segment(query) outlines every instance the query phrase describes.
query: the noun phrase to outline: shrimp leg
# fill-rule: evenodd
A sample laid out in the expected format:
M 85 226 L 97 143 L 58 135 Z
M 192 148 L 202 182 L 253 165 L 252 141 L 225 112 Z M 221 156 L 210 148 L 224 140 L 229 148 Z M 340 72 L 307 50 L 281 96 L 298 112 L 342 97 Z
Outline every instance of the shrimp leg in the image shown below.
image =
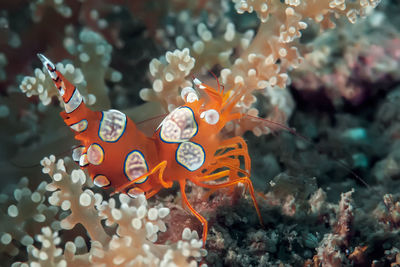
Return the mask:
M 246 171 L 240 168 L 240 162 L 238 158 L 226 157 L 228 158 L 223 158 L 210 164 L 212 166 L 204 173 L 207 175 L 211 174 L 212 173 L 221 168 L 227 168 L 231 171 L 236 171 L 237 173 L 241 173 L 245 175 L 245 176 L 249 176 L 249 173 Z M 234 172 L 229 173 L 232 175 L 233 173 Z
M 247 145 L 245 141 L 242 137 L 238 136 L 236 136 L 222 141 L 220 145 L 221 146 L 226 146 L 232 144 L 238 144 L 242 146 L 242 148 L 246 149 L 246 150 L 248 149 Z
M 205 188 L 214 189 L 218 189 L 228 187 L 235 185 L 239 183 L 244 183 L 249 189 L 250 194 L 254 205 L 261 224 L 263 227 L 263 222 L 259 208 L 255 195 L 254 189 L 251 180 L 247 177 L 242 177 L 235 180 L 226 182 L 225 183 L 215 184 L 208 184 L 200 182 L 194 179 L 189 180 L 197 185 Z
M 207 181 L 216 180 L 226 176 L 229 176 L 230 172 L 230 170 L 226 170 L 212 174 L 204 176 L 198 178 L 198 180 L 202 182 Z
M 161 187 L 159 187 L 159 188 L 151 190 L 149 193 L 146 193 L 146 199 L 148 199 L 155 195 L 156 194 L 160 191 Z
M 185 190 L 186 185 L 186 181 L 187 180 L 183 179 L 178 183 L 180 183 L 180 187 L 183 203 L 185 203 L 190 210 L 193 214 L 201 223 L 203 227 L 202 239 L 204 248 L 208 231 L 208 223 L 206 219 L 199 213 L 195 210 L 189 202 L 186 195 Z
M 226 153 L 219 155 L 216 156 L 217 159 L 224 158 L 222 157 L 227 157 L 236 155 L 245 157 L 244 158 L 245 166 L 246 170 L 250 173 L 251 169 L 251 161 L 250 157 L 248 153 L 248 149 L 247 145 L 245 141 L 242 137 L 237 136 L 232 138 L 222 141 L 220 147 L 219 145 L 218 149 L 223 149 L 234 148 L 234 150 L 226 152 Z M 237 144 L 238 144 L 242 147 L 241 148 L 237 148 Z
M 164 180 L 163 175 L 165 169 L 167 165 L 167 161 L 163 161 L 160 163 L 151 170 L 151 171 L 144 174 L 139 177 L 135 178 L 134 180 L 130 181 L 119 187 L 115 189 L 115 192 L 120 192 L 128 187 L 133 185 L 138 181 L 145 177 L 154 174 L 158 169 L 159 171 L 159 176 L 158 174 L 159 181 L 162 186 L 166 188 L 168 188 L 172 187 L 173 183 L 173 182 Z

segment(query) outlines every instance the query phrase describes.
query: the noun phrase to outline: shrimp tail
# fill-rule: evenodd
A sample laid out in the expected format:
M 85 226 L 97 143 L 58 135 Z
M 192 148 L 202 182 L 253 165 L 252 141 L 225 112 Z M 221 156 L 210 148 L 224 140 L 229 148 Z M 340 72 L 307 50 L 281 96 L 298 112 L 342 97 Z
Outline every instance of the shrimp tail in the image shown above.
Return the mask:
M 48 58 L 41 54 L 37 54 L 39 58 L 42 62 L 49 74 L 63 99 L 64 103 L 67 104 L 69 103 L 69 100 L 73 100 L 77 101 L 77 103 L 82 102 L 82 98 L 79 93 L 79 95 L 76 99 L 72 99 L 70 98 L 74 95 L 76 88 L 76 87 L 67 80 L 56 68 L 55 64 L 51 62 Z M 66 106 L 66 112 L 68 108 Z
M 39 58 L 48 72 L 60 94 L 63 100 L 64 104 L 65 112 L 61 112 L 61 116 L 62 116 L 66 124 L 69 126 L 77 121 L 91 117 L 93 111 L 86 107 L 85 103 L 83 102 L 83 98 L 76 86 L 70 82 L 57 70 L 56 65 L 43 55 L 41 54 L 36 54 Z

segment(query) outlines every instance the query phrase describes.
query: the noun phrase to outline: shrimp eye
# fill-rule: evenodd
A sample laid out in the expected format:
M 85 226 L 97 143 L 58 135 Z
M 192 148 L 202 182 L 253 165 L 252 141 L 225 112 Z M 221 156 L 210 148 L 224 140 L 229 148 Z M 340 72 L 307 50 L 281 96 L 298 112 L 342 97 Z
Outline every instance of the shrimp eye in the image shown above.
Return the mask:
M 220 117 L 218 112 L 214 109 L 208 109 L 210 110 L 205 111 L 200 114 L 200 118 L 204 119 L 207 123 L 211 125 L 215 125 L 219 121 L 219 117 Z
M 189 87 L 186 87 L 182 89 L 181 94 L 182 99 L 186 102 L 191 103 L 195 101 L 198 101 L 198 97 L 196 92 L 193 88 Z

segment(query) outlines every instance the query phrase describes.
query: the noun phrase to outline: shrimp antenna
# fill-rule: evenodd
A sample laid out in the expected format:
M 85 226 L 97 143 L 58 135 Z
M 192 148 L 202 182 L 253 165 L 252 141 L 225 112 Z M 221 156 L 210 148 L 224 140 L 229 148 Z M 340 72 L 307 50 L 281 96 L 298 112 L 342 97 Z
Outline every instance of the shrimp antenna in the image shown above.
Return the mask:
M 159 119 L 164 118 L 169 114 L 166 113 L 164 114 L 162 114 L 152 117 L 146 119 L 135 123 L 137 124 L 135 125 L 138 125 L 146 123 L 150 121 Z
M 38 167 L 40 166 L 40 163 L 37 163 L 29 165 L 21 165 L 16 163 L 11 160 L 9 160 L 9 163 L 15 167 L 21 169 L 28 169 Z
M 192 80 L 196 88 L 198 88 L 198 86 L 195 81 L 195 79 L 197 79 L 193 74 L 192 76 Z
M 41 166 L 40 162 L 38 163 L 33 163 L 29 165 L 22 165 L 15 162 L 11 159 L 8 160 L 10 164 L 17 168 L 23 169 L 27 169 L 34 168 Z M 76 148 L 80 146 L 76 145 L 71 148 L 58 153 L 54 155 L 57 158 L 61 156 L 65 156 L 68 152 L 71 152 Z
M 197 79 L 193 74 L 192 77 L 192 81 L 194 85 L 193 88 L 194 89 L 195 89 L 197 93 L 199 89 L 199 85 L 197 84 L 196 84 L 195 80 Z
M 222 91 L 221 88 L 218 77 L 211 71 L 208 72 L 215 78 L 217 82 L 218 90 L 219 92 L 221 89 L 221 92 L 223 92 L 223 88 Z
M 243 115 L 251 119 L 255 119 L 259 120 L 278 126 L 287 131 L 293 135 L 298 137 L 307 143 L 311 145 L 317 149 L 317 151 L 323 153 L 323 151 L 319 146 L 303 135 L 299 134 L 295 129 L 289 127 L 277 122 L 267 119 L 254 116 L 247 114 Z M 337 164 L 350 173 L 360 182 L 369 189 L 371 189 L 371 187 L 357 174 L 352 170 L 350 168 L 347 164 L 339 160 L 335 159 L 334 159 Z

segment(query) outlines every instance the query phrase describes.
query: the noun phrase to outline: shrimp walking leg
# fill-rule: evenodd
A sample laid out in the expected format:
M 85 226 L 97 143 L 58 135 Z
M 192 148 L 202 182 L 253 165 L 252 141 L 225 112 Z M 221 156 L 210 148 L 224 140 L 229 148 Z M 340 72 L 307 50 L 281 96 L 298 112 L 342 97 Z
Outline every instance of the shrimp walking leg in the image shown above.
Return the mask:
M 206 188 L 213 189 L 217 189 L 229 187 L 235 185 L 239 183 L 242 183 L 246 185 L 249 189 L 250 194 L 254 205 L 258 216 L 260 221 L 260 224 L 263 225 L 263 222 L 259 208 L 255 195 L 254 189 L 251 180 L 247 177 L 243 177 L 235 180 L 222 183 L 218 184 L 208 184 L 200 182 L 199 182 L 195 179 L 191 179 L 190 181 L 199 186 Z
M 214 173 L 213 172 L 216 170 L 214 170 L 209 173 L 211 173 L 213 174 L 203 176 L 198 178 L 197 179 L 202 182 L 209 181 L 214 181 L 224 177 L 229 177 L 231 173 L 231 171 L 230 170 L 226 170 Z M 214 190 L 210 190 L 208 193 L 203 196 L 203 201 L 207 201 L 207 199 L 216 191 Z
M 156 188 L 158 189 L 154 189 L 145 195 L 146 197 L 146 199 L 148 199 L 157 194 L 161 189 L 162 188 Z
M 239 155 L 244 157 L 245 167 L 246 171 L 250 172 L 251 170 L 251 161 L 250 157 L 248 153 L 248 149 L 247 145 L 245 141 L 242 137 L 237 136 L 226 140 L 222 141 L 220 147 L 219 145 L 218 149 L 225 149 L 232 148 L 235 150 L 229 151 L 221 155 L 218 155 L 217 158 L 227 157 L 233 155 Z M 240 148 L 237 147 L 238 143 L 242 147 Z
M 222 141 L 220 145 L 221 146 L 228 146 L 232 144 L 240 144 L 243 149 L 248 150 L 248 149 L 247 145 L 245 141 L 242 137 L 238 136 L 236 136 Z
M 204 176 L 198 178 L 198 181 L 202 181 L 200 182 L 215 180 L 219 179 L 226 176 L 229 176 L 230 172 L 230 170 L 226 170 L 216 173 Z
M 158 169 L 159 171 L 159 173 L 158 178 L 160 182 L 160 183 L 163 187 L 168 188 L 172 187 L 173 182 L 169 181 L 168 182 L 164 180 L 163 173 L 164 175 L 164 171 L 167 165 L 167 161 L 163 161 L 160 163 L 151 170 L 151 171 L 144 174 L 139 177 L 134 179 L 135 180 L 130 181 L 123 185 L 117 188 L 116 188 L 115 192 L 120 192 L 129 187 L 133 185 L 138 181 L 145 177 L 154 174 Z
M 244 158 L 245 169 L 247 173 L 250 173 L 251 165 L 250 158 L 246 150 L 240 149 L 236 149 L 238 150 L 233 150 L 229 151 L 222 155 L 216 156 L 215 159 L 217 162 L 224 158 L 235 157 L 243 156 Z
M 186 195 L 185 190 L 186 184 L 186 180 L 182 180 L 178 183 L 180 183 L 180 187 L 182 198 L 182 200 L 190 210 L 201 223 L 203 227 L 202 238 L 203 243 L 203 247 L 205 246 L 205 242 L 207 237 L 208 229 L 208 223 L 206 219 L 199 213 L 195 210 L 189 202 Z
M 248 176 L 251 175 L 247 171 L 240 168 L 240 161 L 238 158 L 226 157 L 228 158 L 224 158 L 217 160 L 219 161 L 212 164 L 212 167 L 204 174 L 208 175 L 215 172 L 217 170 L 224 167 L 224 168 L 228 168 L 231 172 L 230 171 L 230 176 L 232 176 L 239 173 L 244 174 L 244 176 Z

